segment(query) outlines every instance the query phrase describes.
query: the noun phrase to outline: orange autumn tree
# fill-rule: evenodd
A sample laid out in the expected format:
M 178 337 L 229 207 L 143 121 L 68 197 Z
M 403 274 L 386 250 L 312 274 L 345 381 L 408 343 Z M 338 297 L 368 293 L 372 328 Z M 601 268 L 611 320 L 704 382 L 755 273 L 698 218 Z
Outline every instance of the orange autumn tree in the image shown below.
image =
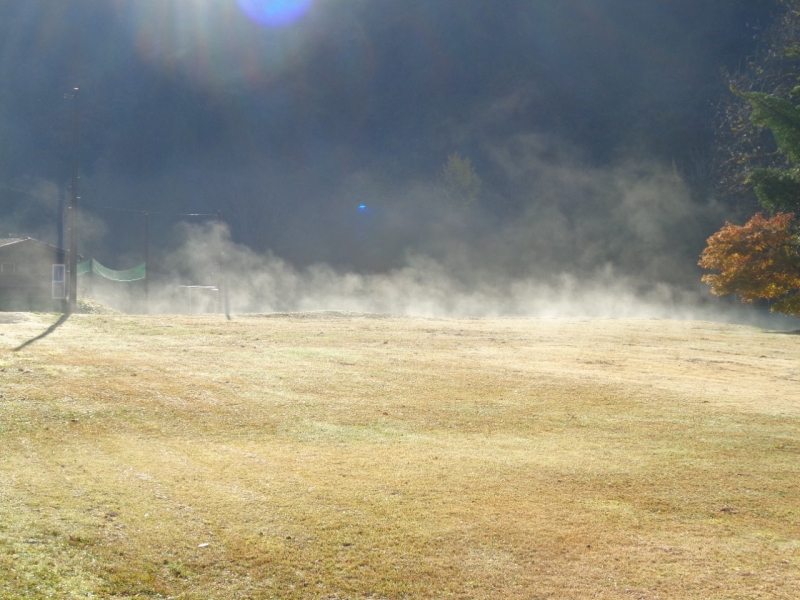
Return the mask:
M 795 99 L 800 97 L 800 85 L 786 97 L 761 93 L 743 93 L 734 91 L 751 106 L 750 120 L 753 125 L 771 133 L 774 139 L 775 155 L 781 159 L 771 168 L 757 168 L 750 171 L 746 180 L 754 190 L 762 207 L 773 216 L 768 218 L 758 213 L 742 227 L 728 223 L 710 238 L 699 263 L 701 267 L 720 272 L 703 276 L 702 280 L 711 285 L 714 295 L 739 294 L 744 302 L 753 302 L 759 299 L 778 300 L 770 307 L 774 311 L 800 316 L 800 222 L 794 215 L 800 213 L 800 107 Z
M 700 266 L 721 273 L 705 275 L 702 280 L 711 286 L 715 295 L 739 294 L 744 302 L 752 302 L 759 299 L 779 300 L 771 308 L 776 311 L 788 314 L 800 314 L 800 246 L 797 233 L 793 225 L 793 215 L 789 213 L 780 213 L 769 219 L 758 213 L 742 227 L 728 223 L 708 240 L 708 245 L 701 257 Z

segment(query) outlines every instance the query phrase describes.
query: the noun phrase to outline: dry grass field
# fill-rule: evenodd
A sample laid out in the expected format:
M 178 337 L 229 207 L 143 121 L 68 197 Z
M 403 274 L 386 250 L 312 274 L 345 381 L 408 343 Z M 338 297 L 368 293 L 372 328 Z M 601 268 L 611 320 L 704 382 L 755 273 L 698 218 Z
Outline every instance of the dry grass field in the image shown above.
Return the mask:
M 55 322 L 55 315 L 0 315 L 0 598 L 179 598 L 184 599 L 287 598 L 351 599 L 412 598 L 796 599 L 800 589 L 800 336 L 716 323 L 645 320 L 439 320 L 320 313 L 240 317 L 75 315 L 41 339 L 15 351 Z

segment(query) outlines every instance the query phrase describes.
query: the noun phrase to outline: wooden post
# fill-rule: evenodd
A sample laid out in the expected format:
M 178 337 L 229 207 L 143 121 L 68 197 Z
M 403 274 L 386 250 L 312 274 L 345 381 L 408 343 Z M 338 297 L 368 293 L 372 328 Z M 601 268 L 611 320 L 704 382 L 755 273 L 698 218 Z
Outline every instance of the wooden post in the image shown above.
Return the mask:
M 230 309 L 227 283 L 224 279 L 224 273 L 227 269 L 227 265 L 225 263 L 225 256 L 223 242 L 221 235 L 221 231 L 223 223 L 222 218 L 221 211 L 217 211 L 217 215 L 216 218 L 220 233 L 220 249 L 217 290 L 218 298 L 224 307 L 225 314 L 228 320 L 230 320 Z M 220 293 L 223 298 L 219 298 Z
M 144 284 L 144 313 L 149 314 L 149 274 L 150 270 L 149 257 L 149 212 L 144 212 L 145 220 L 144 252 L 145 271 Z

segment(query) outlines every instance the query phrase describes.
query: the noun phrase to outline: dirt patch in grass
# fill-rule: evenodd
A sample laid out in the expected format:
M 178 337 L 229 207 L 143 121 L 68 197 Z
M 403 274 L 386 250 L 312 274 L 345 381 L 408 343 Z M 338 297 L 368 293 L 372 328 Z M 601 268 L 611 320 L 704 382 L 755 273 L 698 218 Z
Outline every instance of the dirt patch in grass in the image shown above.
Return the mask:
M 49 336 L 13 353 L 56 319 L 38 314 L 0 328 L 0 598 L 139 597 L 220 598 L 794 598 L 800 583 L 800 344 L 798 338 L 722 324 L 618 320 L 435 320 L 341 313 L 306 313 L 235 318 L 74 315 Z

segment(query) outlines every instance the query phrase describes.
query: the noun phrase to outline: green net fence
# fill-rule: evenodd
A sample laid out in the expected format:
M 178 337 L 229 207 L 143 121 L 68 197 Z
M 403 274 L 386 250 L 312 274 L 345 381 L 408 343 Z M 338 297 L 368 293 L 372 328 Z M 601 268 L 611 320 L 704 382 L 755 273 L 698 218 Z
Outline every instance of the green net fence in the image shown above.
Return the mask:
M 78 264 L 77 267 L 77 276 L 81 276 L 91 272 L 92 270 L 92 259 L 90 259 L 85 261 Z
M 108 280 L 120 282 L 128 282 L 137 281 L 145 279 L 146 273 L 146 264 L 144 263 L 131 269 L 118 271 L 110 269 L 102 265 L 94 259 L 89 259 L 77 265 L 77 273 L 79 276 L 91 273 L 96 274 Z

